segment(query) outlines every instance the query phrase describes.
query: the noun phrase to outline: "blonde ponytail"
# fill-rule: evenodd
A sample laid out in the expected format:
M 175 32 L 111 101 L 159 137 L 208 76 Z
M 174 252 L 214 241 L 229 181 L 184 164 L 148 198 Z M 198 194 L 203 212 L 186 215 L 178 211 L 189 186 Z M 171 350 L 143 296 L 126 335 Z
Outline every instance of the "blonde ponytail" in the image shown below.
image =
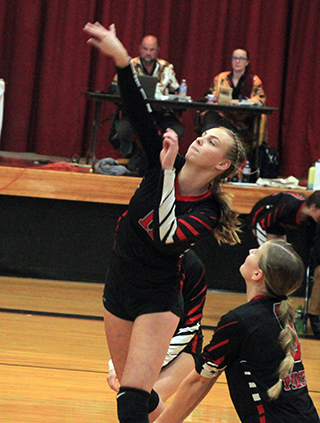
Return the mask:
M 293 355 L 297 345 L 297 336 L 296 332 L 293 328 L 294 316 L 294 312 L 291 304 L 288 300 L 286 296 L 292 293 L 300 287 L 304 277 L 304 265 L 300 257 L 289 243 L 282 240 L 273 240 L 267 242 L 268 248 L 265 254 L 262 254 L 259 260 L 259 266 L 263 273 L 267 291 L 271 297 L 282 297 L 277 315 L 281 325 L 282 329 L 279 336 L 279 343 L 285 355 L 278 368 L 279 379 L 267 392 L 271 400 L 277 399 L 281 393 L 283 380 L 293 371 L 294 361 Z
M 296 333 L 292 327 L 294 316 L 292 307 L 288 300 L 283 300 L 280 304 L 279 314 L 278 317 L 283 327 L 280 333 L 279 338 L 279 342 L 285 354 L 285 357 L 280 364 L 278 370 L 279 375 L 279 379 L 277 383 L 271 387 L 268 391 L 269 398 L 272 400 L 277 399 L 281 393 L 283 380 L 291 373 L 294 365 L 294 360 L 292 355 L 296 349 L 297 337 Z

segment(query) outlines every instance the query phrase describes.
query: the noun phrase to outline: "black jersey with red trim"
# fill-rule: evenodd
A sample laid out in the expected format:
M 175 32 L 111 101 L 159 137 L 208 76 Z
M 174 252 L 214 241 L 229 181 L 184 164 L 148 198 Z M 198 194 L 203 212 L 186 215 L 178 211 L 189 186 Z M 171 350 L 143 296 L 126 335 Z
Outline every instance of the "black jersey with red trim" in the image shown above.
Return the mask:
M 301 348 L 299 342 L 294 355 L 294 365 L 293 372 L 283 381 L 282 390 L 278 399 L 271 401 L 268 397 L 267 390 L 279 380 L 278 368 L 285 355 L 279 344 L 278 338 L 282 327 L 277 317 L 277 311 L 280 303 L 273 299 L 266 297 L 255 299 L 231 311 L 222 317 L 209 345 L 206 346 L 197 365 L 197 372 L 205 377 L 212 377 L 225 369 L 230 395 L 236 410 L 241 421 L 247 423 L 312 423 L 319 422 L 319 417 L 308 392 L 305 372 L 301 358 Z
M 180 256 L 198 239 L 206 235 L 214 229 L 220 216 L 220 207 L 215 195 L 209 190 L 202 195 L 194 196 L 181 196 L 175 188 L 176 184 L 176 177 L 186 160 L 178 154 L 175 164 L 175 171 L 165 171 L 161 170 L 160 153 L 162 146 L 162 137 L 157 128 L 150 113 L 151 109 L 144 98 L 137 79 L 130 66 L 118 70 L 118 79 L 126 111 L 136 131 L 148 159 L 148 168 L 146 174 L 131 200 L 127 211 L 119 220 L 116 232 L 113 256 L 109 267 L 108 278 L 120 280 L 125 285 L 143 288 L 164 284 L 174 284 L 181 281 L 180 262 Z
M 182 289 L 182 293 L 184 302 L 184 309 L 177 329 L 171 341 L 164 364 L 164 367 L 173 360 L 182 352 L 186 352 L 195 355 L 200 354 L 202 349 L 203 337 L 201 327 L 201 322 L 203 315 L 203 309 L 206 297 L 207 287 L 205 277 L 205 269 L 203 264 L 196 254 L 192 250 L 188 250 L 182 259 L 181 264 L 182 271 L 185 276 Z
M 187 327 L 200 324 L 203 314 L 203 309 L 206 297 L 207 287 L 205 276 L 205 269 L 203 264 L 196 254 L 191 250 L 188 251 L 182 260 L 182 270 L 185 276 L 182 291 L 184 302 L 184 313 L 181 319 L 183 326 Z
M 281 192 L 263 198 L 257 202 L 250 213 L 249 220 L 252 228 L 255 228 L 258 222 L 266 232 L 277 235 L 285 235 L 288 229 L 297 227 L 303 223 L 299 219 L 301 210 L 305 204 L 306 198 L 296 193 L 285 192 Z

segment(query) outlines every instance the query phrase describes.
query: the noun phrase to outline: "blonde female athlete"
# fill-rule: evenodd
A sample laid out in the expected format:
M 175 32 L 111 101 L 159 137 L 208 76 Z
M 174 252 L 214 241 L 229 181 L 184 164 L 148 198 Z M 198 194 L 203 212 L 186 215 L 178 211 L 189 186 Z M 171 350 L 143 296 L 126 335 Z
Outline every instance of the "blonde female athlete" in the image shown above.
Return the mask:
M 237 230 L 239 225 L 237 214 L 230 208 L 229 199 L 219 191 L 219 181 L 238 169 L 244 158 L 244 146 L 233 133 L 221 127 L 209 130 L 191 144 L 184 158 L 178 154 L 179 147 L 177 134 L 169 128 L 162 137 L 153 120 L 150 107 L 146 102 L 145 95 L 131 65 L 131 59 L 123 45 L 116 36 L 114 24 L 108 30 L 98 23 L 88 23 L 83 30 L 89 38 L 88 43 L 113 59 L 117 69 L 119 85 L 124 106 L 148 159 L 148 168 L 140 186 L 131 199 L 128 210 L 119 220 L 116 233 L 113 253 L 106 279 L 104 294 L 104 316 L 106 336 L 111 356 L 121 387 L 117 396 L 118 418 L 121 423 L 148 423 L 148 414 L 162 405 L 153 387 L 159 374 L 171 340 L 182 314 L 183 304 L 181 293 L 183 278 L 180 264 L 181 256 L 199 239 L 211 233 L 220 241 L 232 244 L 238 242 Z
M 304 278 L 304 264 L 291 245 L 282 240 L 270 240 L 258 249 L 252 250 L 239 270 L 246 281 L 247 295 L 247 303 L 227 313 L 221 319 L 209 345 L 206 346 L 196 367 L 182 383 L 172 402 L 156 421 L 156 423 L 181 423 L 206 395 L 225 369 L 230 395 L 241 422 L 246 423 L 319 423 L 319 417 L 308 392 L 305 371 L 302 363 L 300 344 L 293 324 L 294 313 L 287 296 L 298 289 Z

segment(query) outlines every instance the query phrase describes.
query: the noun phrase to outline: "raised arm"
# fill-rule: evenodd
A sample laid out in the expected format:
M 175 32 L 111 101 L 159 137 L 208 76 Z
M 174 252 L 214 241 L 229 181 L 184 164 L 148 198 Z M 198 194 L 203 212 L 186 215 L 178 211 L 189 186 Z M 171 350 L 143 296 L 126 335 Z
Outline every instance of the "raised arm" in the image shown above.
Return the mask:
M 90 23 L 86 24 L 83 30 L 90 37 L 87 42 L 87 43 L 101 51 L 105 55 L 112 58 L 115 64 L 119 68 L 124 68 L 129 65 L 131 59 L 127 52 L 125 48 L 116 35 L 115 25 L 113 24 L 109 26 L 109 29 L 107 29 L 99 23 L 95 22 L 94 24 Z
M 154 121 L 150 105 L 146 101 L 146 97 L 131 64 L 131 59 L 121 41 L 117 38 L 114 24 L 110 25 L 109 29 L 107 29 L 97 22 L 95 24 L 87 23 L 83 31 L 90 37 L 87 42 L 107 56 L 113 59 L 118 71 L 118 81 L 125 110 L 139 138 L 148 159 L 149 167 L 160 166 L 159 157 L 162 145 L 162 138 Z

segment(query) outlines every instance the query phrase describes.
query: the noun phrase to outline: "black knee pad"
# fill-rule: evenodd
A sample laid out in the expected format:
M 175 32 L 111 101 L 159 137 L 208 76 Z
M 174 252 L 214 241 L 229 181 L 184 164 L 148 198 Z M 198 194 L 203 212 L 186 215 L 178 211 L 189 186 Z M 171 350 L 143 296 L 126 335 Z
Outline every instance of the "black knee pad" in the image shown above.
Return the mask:
M 117 395 L 117 399 L 118 417 L 120 423 L 149 423 L 148 414 L 148 403 L 150 396 L 148 392 L 140 389 L 129 387 L 125 387 L 121 386 L 119 392 Z
M 157 407 L 160 401 L 159 394 L 158 396 L 157 392 L 152 389 L 149 399 L 148 404 L 148 413 L 150 413 L 154 411 Z

